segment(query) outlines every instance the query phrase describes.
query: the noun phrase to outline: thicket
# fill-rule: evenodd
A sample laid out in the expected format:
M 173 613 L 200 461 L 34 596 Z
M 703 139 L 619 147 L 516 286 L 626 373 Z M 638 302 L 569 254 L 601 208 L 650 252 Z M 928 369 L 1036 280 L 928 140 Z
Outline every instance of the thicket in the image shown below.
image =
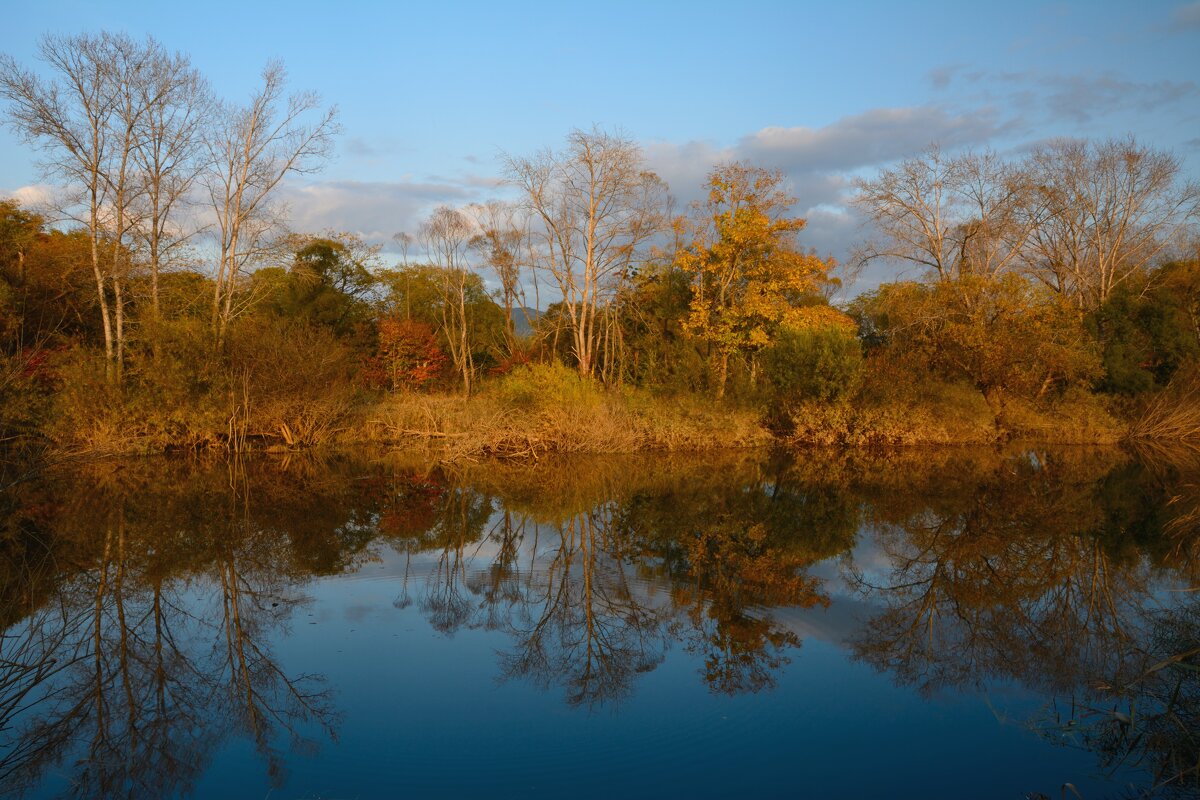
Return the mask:
M 1199 434 L 1200 262 L 1186 236 L 1195 229 L 1200 191 L 1181 180 L 1178 160 L 1132 141 L 1051 143 L 1018 162 L 970 153 L 947 158 L 935 149 L 858 182 L 855 198 L 877 235 L 856 252 L 856 265 L 880 259 L 920 267 L 921 279 L 884 284 L 838 307 L 832 304 L 834 263 L 803 247 L 803 226 L 783 174 L 737 162 L 712 169 L 698 203 L 685 215 L 671 214 L 665 184 L 647 169 L 636 143 L 600 130 L 572 132 L 562 150 L 505 161 L 518 202 L 435 209 L 414 235 L 397 234 L 398 264 L 352 233 L 289 233 L 270 200 L 281 180 L 317 167 L 337 126 L 310 94 L 285 97 L 283 68 L 271 64 L 247 107 L 221 111 L 191 64 L 152 41 L 104 34 L 43 40 L 47 78 L 0 59 L 0 88 L 13 129 L 44 152 L 71 199 L 38 211 L 0 200 L 0 439 L 68 451 L 291 447 L 360 440 L 432 444 L 453 456 L 536 456 L 554 450 L 624 451 L 761 444 L 773 435 L 791 443 L 879 444 L 981 442 L 1027 437 L 1065 441 L 1113 441 L 1124 436 L 1194 438 Z M 93 95 L 73 95 L 68 53 L 97 68 L 85 76 Z M 90 129 L 104 146 L 84 154 L 63 137 Z M 92 96 L 127 100 L 125 114 L 88 105 Z M 157 97 L 131 112 L 135 98 Z

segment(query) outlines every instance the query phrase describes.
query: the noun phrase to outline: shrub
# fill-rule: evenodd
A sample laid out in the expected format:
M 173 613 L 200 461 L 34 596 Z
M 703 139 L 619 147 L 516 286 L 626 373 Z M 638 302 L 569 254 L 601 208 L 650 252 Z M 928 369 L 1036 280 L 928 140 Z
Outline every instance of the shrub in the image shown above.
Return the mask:
M 1051 387 L 1059 391 L 1075 386 L 1085 386 L 1102 373 L 1098 349 L 1084 327 L 1081 313 L 1065 299 L 1014 274 L 996 277 L 966 276 L 933 284 L 894 283 L 856 299 L 854 310 L 868 346 L 888 360 L 904 359 L 914 372 L 925 372 L 950 381 L 967 381 L 984 395 L 998 420 L 1009 397 L 1031 400 L 1045 395 Z
M 586 410 L 595 406 L 603 400 L 602 390 L 593 380 L 581 378 L 577 372 L 555 361 L 550 364 L 534 364 L 518 367 L 500 380 L 495 389 L 496 395 L 503 403 L 525 409 L 539 409 L 562 408 Z
M 863 357 L 860 343 L 853 333 L 841 329 L 828 327 L 811 329 L 784 329 L 775 343 L 764 351 L 762 360 L 764 375 L 778 399 L 787 402 L 812 400 L 828 402 L 842 399 L 855 391 L 862 379 Z
M 387 388 L 393 392 L 406 388 L 422 388 L 439 375 L 446 364 L 446 357 L 431 326 L 421 321 L 387 316 L 378 321 L 378 346 L 375 356 L 367 360 L 361 375 L 370 385 Z
M 75 348 L 63 354 L 57 372 L 61 388 L 54 398 L 54 408 L 45 432 L 57 445 L 66 449 L 96 452 L 117 452 L 131 448 L 128 422 L 120 390 L 106 379 L 103 355 L 84 348 Z
M 289 445 L 314 445 L 326 440 L 341 427 L 353 403 L 355 392 L 352 379 L 355 366 L 354 354 L 328 328 L 310 324 L 277 322 L 265 324 L 249 322 L 232 330 L 227 345 L 228 384 L 231 390 L 228 399 L 229 426 L 232 438 L 237 428 L 240 436 L 277 437 Z

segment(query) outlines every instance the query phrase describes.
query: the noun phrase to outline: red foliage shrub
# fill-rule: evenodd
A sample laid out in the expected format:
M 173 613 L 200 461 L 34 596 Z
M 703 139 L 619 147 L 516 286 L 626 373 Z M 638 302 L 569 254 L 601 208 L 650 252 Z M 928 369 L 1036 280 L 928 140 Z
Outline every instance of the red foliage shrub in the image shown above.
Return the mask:
M 440 374 L 446 362 L 446 356 L 439 345 L 435 334 L 429 325 L 418 321 L 389 316 L 381 319 L 378 324 L 378 344 L 376 354 L 367 360 L 362 371 L 362 376 L 369 384 L 389 389 L 394 392 L 407 388 L 421 388 Z

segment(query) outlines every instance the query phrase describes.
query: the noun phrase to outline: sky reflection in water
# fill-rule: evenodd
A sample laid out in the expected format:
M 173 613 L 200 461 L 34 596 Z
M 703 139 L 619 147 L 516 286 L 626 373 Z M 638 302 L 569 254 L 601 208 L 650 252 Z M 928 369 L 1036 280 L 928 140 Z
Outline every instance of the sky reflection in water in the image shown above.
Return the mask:
M 1024 797 L 1036 791 L 1057 798 L 1068 781 L 1086 798 L 1122 796 L 1160 784 L 1162 796 L 1190 796 L 1197 788 L 1200 612 L 1197 585 L 1197 466 L 1189 455 L 1076 449 L 1035 453 L 955 450 L 883 457 L 821 453 L 791 461 L 755 454 L 697 458 L 572 459 L 539 464 L 436 468 L 392 456 L 333 456 L 202 464 L 167 460 L 113 461 L 64 470 L 13 488 L 3 498 L 3 649 L 0 655 L 0 787 L 16 796 L 364 797 L 494 795 Z

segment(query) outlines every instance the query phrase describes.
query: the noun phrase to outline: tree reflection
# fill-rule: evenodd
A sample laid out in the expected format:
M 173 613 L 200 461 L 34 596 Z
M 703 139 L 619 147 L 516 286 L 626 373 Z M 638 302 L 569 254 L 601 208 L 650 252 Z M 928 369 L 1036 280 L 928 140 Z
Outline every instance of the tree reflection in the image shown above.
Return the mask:
M 851 572 L 855 586 L 883 609 L 865 624 L 852 643 L 857 657 L 926 692 L 996 679 L 1013 680 L 1054 697 L 1052 718 L 1033 720 L 1035 726 L 1098 750 L 1109 764 L 1137 762 L 1151 767 L 1156 784 L 1196 786 L 1196 716 L 1200 709 L 1194 674 L 1198 658 L 1194 605 L 1180 604 L 1178 588 L 1196 585 L 1190 562 L 1176 557 L 1195 546 L 1179 526 L 1182 484 L 1178 473 L 1152 471 L 1139 462 L 1030 454 L 1000 461 L 993 470 L 962 480 L 953 490 L 874 506 L 874 526 L 888 569 Z M 1130 713 L 1114 713 L 1114 704 L 1128 704 Z
M 798 608 L 820 612 L 838 592 L 836 558 L 851 589 L 873 609 L 850 642 L 856 657 L 927 693 L 999 679 L 1016 682 L 1055 700 L 1034 724 L 1043 734 L 1091 748 L 1110 765 L 1139 763 L 1165 788 L 1196 789 L 1199 613 L 1193 588 L 1200 563 L 1200 467 L 1187 458 L 1138 459 L 1115 451 L 823 454 L 792 460 L 740 455 L 728 461 L 597 459 L 585 469 L 555 462 L 449 469 L 386 458 L 371 464 L 334 457 L 273 462 L 102 462 L 20 485 L 0 497 L 0 734 L 0 784 L 20 790 L 55 768 L 67 774 L 73 796 L 154 797 L 191 792 L 217 751 L 235 737 L 254 744 L 272 785 L 283 786 L 289 752 L 307 753 L 337 731 L 331 688 L 320 676 L 293 673 L 272 652 L 314 576 L 354 571 L 392 549 L 400 553 L 395 606 L 420 614 L 443 636 L 475 628 L 503 636 L 498 676 L 562 693 L 568 705 L 591 709 L 625 700 L 676 644 L 696 661 L 699 678 L 713 694 L 769 692 L 801 645 Z
M 527 584 L 521 615 L 512 619 L 508 627 L 515 640 L 513 651 L 501 656 L 502 674 L 507 677 L 526 677 L 541 687 L 563 686 L 568 704 L 590 706 L 629 696 L 635 675 L 653 669 L 665 655 L 664 627 L 666 611 L 638 594 L 630 579 L 622 545 L 610 524 L 611 508 L 605 506 L 577 515 L 555 526 L 554 553 L 533 583 Z
M 490 585 L 505 591 L 487 593 L 490 619 L 496 619 L 497 595 L 504 598 L 516 647 L 502 658 L 503 675 L 526 677 L 542 687 L 564 686 L 570 703 L 590 706 L 627 696 L 637 675 L 655 668 L 675 639 L 700 658 L 702 678 L 714 692 L 731 694 L 769 689 L 800 638 L 772 618 L 772 607 L 826 605 L 819 582 L 803 574 L 807 565 L 846 548 L 853 539 L 857 513 L 852 503 L 831 487 L 788 486 L 786 465 L 745 464 L 737 479 L 698 463 L 669 474 L 649 473 L 658 483 L 630 485 L 601 470 L 591 479 L 561 487 L 548 480 L 540 497 L 526 488 L 533 477 L 526 473 L 500 487 L 504 505 L 526 509 L 519 528 L 531 527 L 537 537 L 545 529 L 552 555 L 532 559 L 523 583 L 515 569 L 514 539 L 503 534 Z M 671 589 L 663 597 L 657 588 L 663 581 Z M 503 531 L 512 526 L 507 510 Z
M 295 526 L 284 532 L 264 526 L 258 514 L 267 513 L 251 498 L 259 482 L 248 479 L 244 465 L 234 463 L 225 477 L 214 471 L 184 492 L 172 485 L 167 497 L 155 475 L 125 470 L 71 476 L 75 491 L 53 495 L 74 499 L 38 507 L 42 538 L 54 568 L 37 575 L 6 569 L 5 582 L 25 580 L 30 613 L 0 639 L 0 705 L 6 740 L 0 755 L 0 781 L 15 788 L 33 784 L 52 765 L 69 765 L 69 795 L 81 797 L 154 797 L 189 793 L 220 742 L 236 731 L 252 739 L 264 757 L 272 782 L 279 786 L 284 773 L 276 742 L 282 735 L 294 749 L 313 747 L 312 725 L 332 736 L 335 713 L 320 676 L 290 675 L 273 659 L 269 642 L 295 602 L 294 581 L 305 573 L 289 539 L 305 534 Z M 35 584 L 42 580 L 60 581 L 53 602 L 47 602 Z M 347 536 L 314 522 L 323 535 L 342 540 L 340 560 L 345 558 Z
M 777 671 L 788 662 L 787 649 L 801 646 L 798 635 L 775 624 L 767 609 L 774 607 L 828 605 L 828 599 L 820 593 L 820 582 L 803 574 L 810 561 L 798 555 L 770 547 L 766 527 L 760 523 L 745 527 L 741 525 L 711 527 L 697 531 L 687 542 L 688 581 L 680 586 L 673 594 L 678 605 L 685 608 L 691 626 L 687 648 L 703 658 L 703 677 L 712 690 L 727 695 L 773 688 Z
M 773 608 L 828 606 L 821 582 L 805 573 L 812 564 L 848 550 L 854 540 L 859 510 L 844 487 L 807 479 L 787 461 L 761 464 L 732 482 L 721 472 L 702 473 L 662 494 L 640 494 L 624 507 L 620 525 L 634 536 L 642 553 L 658 564 L 657 575 L 671 582 L 673 603 L 684 624 L 677 629 L 688 650 L 702 659 L 702 677 L 713 692 L 728 694 L 772 689 L 781 668 L 789 662 L 788 652 L 800 646 L 799 636 L 775 620 Z

